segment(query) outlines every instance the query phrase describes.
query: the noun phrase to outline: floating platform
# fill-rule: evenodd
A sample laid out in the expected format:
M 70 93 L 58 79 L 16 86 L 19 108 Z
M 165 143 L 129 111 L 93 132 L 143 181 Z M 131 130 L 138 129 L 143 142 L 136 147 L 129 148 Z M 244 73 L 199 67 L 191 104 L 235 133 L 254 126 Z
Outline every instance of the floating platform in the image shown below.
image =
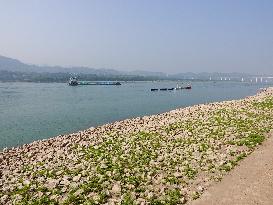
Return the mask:
M 158 89 L 151 89 L 151 91 L 158 91 Z
M 78 85 L 121 85 L 121 83 L 119 82 L 94 82 L 82 81 L 78 81 Z
M 169 88 L 158 88 L 160 89 L 156 88 L 152 88 L 151 91 L 169 91 L 178 90 L 187 89 L 191 89 L 193 88 L 189 85 L 190 86 L 183 87 Z
M 188 89 L 192 89 L 192 87 L 191 86 L 187 86 L 185 87 L 176 87 L 175 90 Z

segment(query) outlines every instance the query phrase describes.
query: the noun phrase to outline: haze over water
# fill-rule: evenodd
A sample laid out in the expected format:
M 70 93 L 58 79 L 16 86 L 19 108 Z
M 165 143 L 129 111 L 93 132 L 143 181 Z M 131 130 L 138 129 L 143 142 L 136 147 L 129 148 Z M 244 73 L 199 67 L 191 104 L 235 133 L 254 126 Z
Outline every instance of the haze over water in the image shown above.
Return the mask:
M 41 139 L 52 137 L 62 134 L 74 132 L 88 128 L 123 119 L 165 112 L 177 108 L 203 103 L 242 98 L 249 95 L 253 95 L 257 92 L 259 88 L 272 86 L 272 84 L 229 82 L 196 82 L 192 83 L 193 90 L 186 90 L 151 92 L 150 88 L 175 87 L 177 82 L 148 82 L 124 83 L 120 86 L 83 86 L 71 87 L 66 84 L 48 83 L 0 83 L 0 148 L 15 146 Z

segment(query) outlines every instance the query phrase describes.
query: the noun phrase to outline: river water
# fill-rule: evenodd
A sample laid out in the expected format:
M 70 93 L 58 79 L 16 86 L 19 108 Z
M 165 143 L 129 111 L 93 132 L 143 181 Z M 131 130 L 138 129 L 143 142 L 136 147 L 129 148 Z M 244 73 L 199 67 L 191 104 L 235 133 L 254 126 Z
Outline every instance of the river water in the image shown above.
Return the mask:
M 115 121 L 134 117 L 159 113 L 182 107 L 203 103 L 242 98 L 257 93 L 259 88 L 273 86 L 273 84 L 246 83 L 226 81 L 216 82 L 208 81 L 206 82 L 192 82 L 192 90 L 163 91 L 151 92 L 150 88 L 176 87 L 176 82 L 146 82 L 124 83 L 120 86 L 81 86 L 71 87 L 66 84 L 56 83 L 0 83 L 0 148 L 16 146 L 31 142 L 35 140 L 42 139 L 73 132 Z

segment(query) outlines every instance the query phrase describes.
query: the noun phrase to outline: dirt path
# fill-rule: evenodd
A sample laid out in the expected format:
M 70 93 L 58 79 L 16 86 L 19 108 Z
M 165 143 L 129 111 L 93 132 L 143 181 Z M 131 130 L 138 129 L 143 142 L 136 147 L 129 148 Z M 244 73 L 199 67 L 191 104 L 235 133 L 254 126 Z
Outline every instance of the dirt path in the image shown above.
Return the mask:
M 240 162 L 240 165 L 233 170 L 226 176 L 223 179 L 220 183 L 216 184 L 208 189 L 201 197 L 201 198 L 193 202 L 192 205 L 260 205 L 273 205 L 273 133 L 272 131 L 268 138 L 263 145 L 256 150 L 248 157 L 244 160 Z

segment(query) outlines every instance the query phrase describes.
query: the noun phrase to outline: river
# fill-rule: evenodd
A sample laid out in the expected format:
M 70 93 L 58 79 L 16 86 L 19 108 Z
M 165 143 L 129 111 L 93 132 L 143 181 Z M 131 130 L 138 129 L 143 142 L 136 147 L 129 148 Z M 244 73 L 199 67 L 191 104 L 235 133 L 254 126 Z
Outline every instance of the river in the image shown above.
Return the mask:
M 259 88 L 273 86 L 273 84 L 248 83 L 225 81 L 211 82 L 213 81 L 196 81 L 192 83 L 192 90 L 163 91 L 151 92 L 150 88 L 176 87 L 176 82 L 146 82 L 124 83 L 119 86 L 79 86 L 71 87 L 66 84 L 58 83 L 0 83 L 0 148 L 16 146 L 31 142 L 35 140 L 48 138 L 77 131 L 111 122 L 128 118 L 165 112 L 176 108 L 189 106 L 196 104 L 242 98 L 257 93 Z

